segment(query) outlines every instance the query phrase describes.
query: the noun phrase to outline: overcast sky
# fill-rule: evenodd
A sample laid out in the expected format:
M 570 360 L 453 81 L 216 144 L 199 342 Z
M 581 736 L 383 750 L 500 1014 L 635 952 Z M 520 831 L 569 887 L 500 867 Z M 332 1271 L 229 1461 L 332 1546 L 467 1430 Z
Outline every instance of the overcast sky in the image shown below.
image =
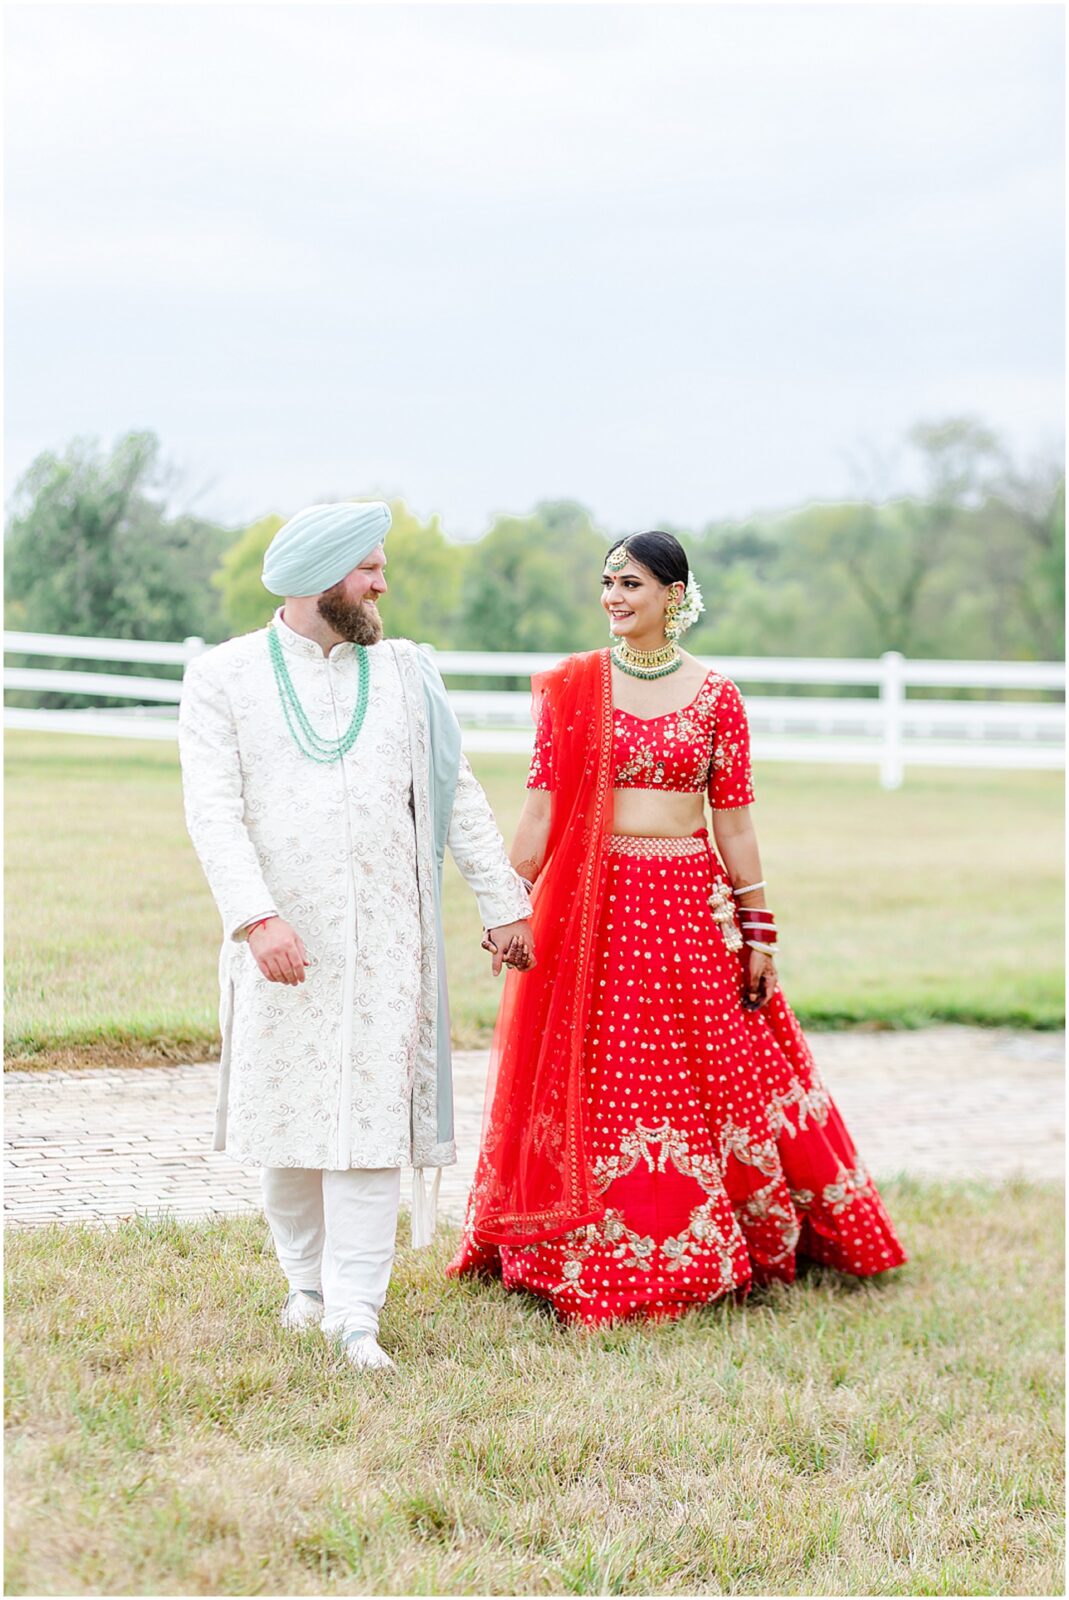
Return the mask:
M 498 510 L 524 511 L 541 497 L 579 498 L 612 530 L 670 521 L 682 527 L 850 492 L 852 455 L 865 443 L 886 451 L 915 419 L 976 412 L 1023 454 L 1054 446 L 1062 430 L 1062 11 L 1055 6 L 251 6 L 7 7 L 7 493 L 35 453 L 86 433 L 109 441 L 130 428 L 152 428 L 183 475 L 179 499 L 234 525 L 323 498 L 400 492 L 421 515 L 438 510 L 454 535 L 475 536 Z

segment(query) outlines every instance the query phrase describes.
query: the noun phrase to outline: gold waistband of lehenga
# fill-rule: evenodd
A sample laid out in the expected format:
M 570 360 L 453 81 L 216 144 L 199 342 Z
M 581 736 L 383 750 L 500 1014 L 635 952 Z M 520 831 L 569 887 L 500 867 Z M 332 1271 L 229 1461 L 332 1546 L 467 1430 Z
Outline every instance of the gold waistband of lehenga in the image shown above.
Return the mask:
M 618 834 L 613 834 L 608 837 L 607 845 L 608 853 L 630 855 L 648 858 L 664 858 L 706 854 L 708 847 L 705 838 L 696 836 L 666 837 L 634 836 Z

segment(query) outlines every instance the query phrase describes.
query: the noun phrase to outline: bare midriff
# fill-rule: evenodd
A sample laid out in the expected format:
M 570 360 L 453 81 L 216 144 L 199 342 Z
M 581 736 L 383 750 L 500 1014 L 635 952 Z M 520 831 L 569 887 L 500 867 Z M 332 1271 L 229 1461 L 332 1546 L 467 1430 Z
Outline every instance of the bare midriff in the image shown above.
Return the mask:
M 620 834 L 648 837 L 686 837 L 706 825 L 702 792 L 687 793 L 629 787 L 614 789 L 613 812 L 613 832 Z

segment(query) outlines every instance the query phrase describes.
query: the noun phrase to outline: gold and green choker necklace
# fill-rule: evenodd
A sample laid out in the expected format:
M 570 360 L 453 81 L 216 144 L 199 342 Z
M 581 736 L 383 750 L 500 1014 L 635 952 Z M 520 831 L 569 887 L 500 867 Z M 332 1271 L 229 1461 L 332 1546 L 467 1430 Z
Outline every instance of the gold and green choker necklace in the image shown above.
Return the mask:
M 683 665 L 683 657 L 678 645 L 672 641 L 653 651 L 641 651 L 634 648 L 625 640 L 620 639 L 611 649 L 611 659 L 623 672 L 641 679 L 654 679 L 671 674 Z

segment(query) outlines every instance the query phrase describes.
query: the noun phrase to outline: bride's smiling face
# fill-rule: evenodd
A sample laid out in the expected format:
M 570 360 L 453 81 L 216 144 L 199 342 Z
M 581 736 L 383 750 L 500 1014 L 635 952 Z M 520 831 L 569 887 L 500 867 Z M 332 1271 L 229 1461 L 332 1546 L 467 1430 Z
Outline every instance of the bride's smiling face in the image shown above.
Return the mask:
M 666 607 L 673 591 L 682 591 L 682 585 L 667 586 L 660 583 L 647 569 L 630 558 L 620 572 L 603 570 L 601 602 L 609 617 L 610 632 L 617 638 L 634 640 L 663 639 Z

